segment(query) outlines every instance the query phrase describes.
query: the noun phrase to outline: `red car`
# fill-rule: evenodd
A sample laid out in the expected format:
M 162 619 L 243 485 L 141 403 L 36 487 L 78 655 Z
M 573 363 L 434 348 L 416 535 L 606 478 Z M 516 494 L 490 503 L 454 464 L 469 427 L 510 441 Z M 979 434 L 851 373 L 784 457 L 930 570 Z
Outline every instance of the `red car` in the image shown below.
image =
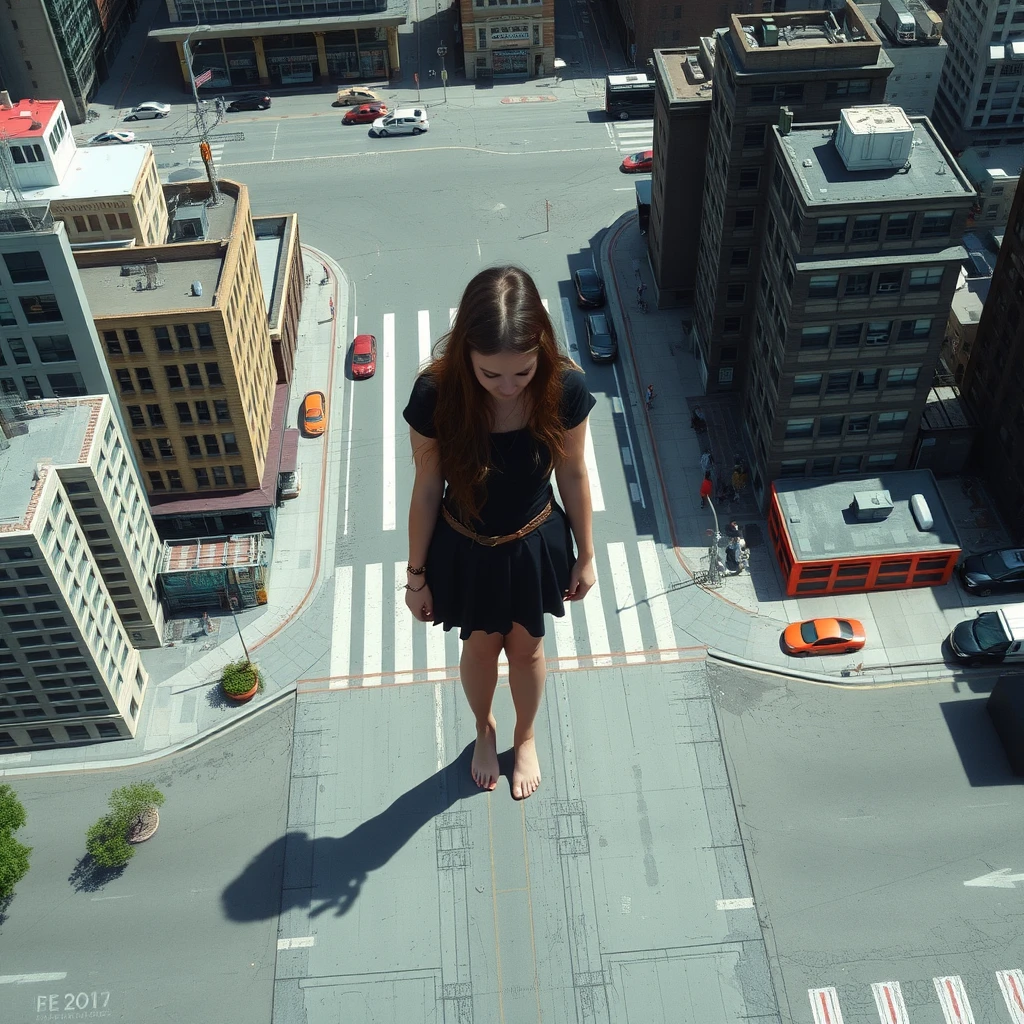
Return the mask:
M 625 157 L 622 162 L 620 169 L 624 172 L 630 173 L 637 172 L 651 172 L 653 163 L 653 150 L 646 150 Z
M 355 106 L 346 113 L 343 118 L 343 124 L 347 125 L 356 124 L 372 124 L 374 120 L 385 115 L 389 112 L 386 103 L 378 102 L 365 103 Z
M 814 654 L 848 653 L 863 649 L 865 642 L 865 631 L 863 625 L 856 619 L 819 618 L 789 624 L 783 634 L 783 646 L 786 652 L 793 655 Z
M 377 355 L 376 340 L 374 336 L 367 334 L 362 334 L 355 337 L 353 344 L 352 359 L 352 375 L 354 379 L 365 379 L 373 376 L 376 369 L 376 359 Z

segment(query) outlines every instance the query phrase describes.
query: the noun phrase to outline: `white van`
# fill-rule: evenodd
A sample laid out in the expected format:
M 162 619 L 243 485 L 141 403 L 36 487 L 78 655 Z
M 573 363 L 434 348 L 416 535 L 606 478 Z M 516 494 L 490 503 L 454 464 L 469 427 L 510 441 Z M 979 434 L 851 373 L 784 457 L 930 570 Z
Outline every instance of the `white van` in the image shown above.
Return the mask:
M 1024 605 L 1014 605 L 1001 608 L 995 611 L 980 612 L 976 618 L 959 623 L 950 634 L 948 640 L 951 651 L 957 658 L 971 663 L 1013 661 L 1024 661 Z
M 424 108 L 402 108 L 396 110 L 384 117 L 379 118 L 374 121 L 371 130 L 374 135 L 383 137 L 393 134 L 419 134 L 429 129 L 429 122 Z

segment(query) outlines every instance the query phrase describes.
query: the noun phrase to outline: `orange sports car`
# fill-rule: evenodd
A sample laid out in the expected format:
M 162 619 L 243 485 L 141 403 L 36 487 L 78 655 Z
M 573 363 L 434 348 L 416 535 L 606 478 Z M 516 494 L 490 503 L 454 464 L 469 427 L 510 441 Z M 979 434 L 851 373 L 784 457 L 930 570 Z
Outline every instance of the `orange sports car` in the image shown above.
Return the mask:
M 319 391 L 314 391 L 309 393 L 304 397 L 301 408 L 302 426 L 304 433 L 308 436 L 313 437 L 322 435 L 325 431 L 327 423 L 326 401 L 324 393 Z
M 793 655 L 816 654 L 847 653 L 859 650 L 865 645 L 865 633 L 863 625 L 858 620 L 835 618 L 819 618 L 800 622 L 791 623 L 783 633 L 782 642 L 786 652 Z

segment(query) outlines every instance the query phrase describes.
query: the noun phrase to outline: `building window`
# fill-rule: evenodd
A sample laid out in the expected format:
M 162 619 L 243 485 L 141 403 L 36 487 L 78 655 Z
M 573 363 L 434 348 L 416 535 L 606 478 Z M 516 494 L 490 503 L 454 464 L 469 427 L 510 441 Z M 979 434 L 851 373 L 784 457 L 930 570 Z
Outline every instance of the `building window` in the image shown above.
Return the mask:
M 197 488 L 206 488 L 210 486 L 209 474 L 205 468 L 196 468 L 194 472 Z
M 143 353 L 143 348 L 138 331 L 134 329 L 129 328 L 124 330 L 124 338 L 130 353 L 139 354 Z
M 899 294 L 902 283 L 902 270 L 896 270 L 894 271 L 884 271 L 879 273 L 876 285 L 876 294 Z
M 127 408 L 131 425 L 134 428 L 143 428 L 145 424 L 141 407 L 136 405 L 129 405 Z
M 905 341 L 922 339 L 926 338 L 930 335 L 932 324 L 932 318 L 918 318 L 920 319 L 900 321 L 897 341 Z
M 174 457 L 172 444 L 169 438 L 157 438 L 157 445 L 161 458 L 166 459 L 173 459 Z
M 731 283 L 727 285 L 726 300 L 729 303 L 742 303 L 745 299 L 746 286 L 745 283 Z
M 755 218 L 755 211 L 751 208 L 744 208 L 736 210 L 734 218 L 734 228 L 737 230 L 748 230 L 754 228 Z
M 117 331 L 115 330 L 105 330 L 103 333 L 104 341 L 107 347 L 108 353 L 119 356 L 123 354 Z
M 821 457 L 813 459 L 811 465 L 811 476 L 816 477 L 828 477 L 832 475 L 834 459 L 830 456 L 826 457 Z
M 190 406 L 187 402 L 179 402 L 175 404 L 179 424 L 185 425 L 193 422 L 192 414 Z
M 215 347 L 210 326 L 208 323 L 198 323 L 193 325 L 198 341 L 198 347 L 201 349 L 212 349 Z
M 154 334 L 157 344 L 158 351 L 163 352 L 169 352 L 173 351 L 173 347 L 169 335 L 167 328 L 162 326 L 153 327 Z
M 232 479 L 232 483 L 239 486 L 244 486 L 246 483 L 245 475 L 243 467 L 238 465 L 233 465 L 229 467 Z
M 897 431 L 902 432 L 907 424 L 909 413 L 902 410 L 902 412 L 886 412 L 878 414 L 877 427 L 877 431 Z
M 163 367 L 169 388 L 173 390 L 178 390 L 183 388 L 183 383 L 178 366 L 172 365 Z
M 224 468 L 220 466 L 212 467 L 213 478 L 215 486 L 226 486 L 227 480 Z
M 148 439 L 139 439 L 138 443 L 141 456 L 145 460 L 155 460 L 155 453 L 152 441 Z
M 766 123 L 754 123 L 745 125 L 743 139 L 743 149 L 762 149 L 765 144 L 765 139 L 767 128 Z
M 877 389 L 880 375 L 880 371 L 876 368 L 857 371 L 856 389 L 859 391 L 872 391 Z
M 214 400 L 214 409 L 217 422 L 231 422 L 231 415 L 227 400 Z
M 17 284 L 50 280 L 40 253 L 36 251 L 27 251 L 25 252 L 14 252 L 4 254 L 3 258 L 13 283 Z
M 194 401 L 196 420 L 200 423 L 211 423 L 211 418 L 208 401 L 203 400 Z
M 844 297 L 865 296 L 869 293 L 871 281 L 871 273 L 859 273 L 846 275 L 844 290 Z
M 895 465 L 897 457 L 895 453 L 888 453 L 884 454 L 879 454 L 869 455 L 867 461 L 867 470 L 890 468 Z
M 209 386 L 214 387 L 223 386 L 218 362 L 206 362 L 204 366 L 206 373 Z
M 27 400 L 43 399 L 43 392 L 37 377 L 33 376 L 22 376 L 22 382 L 24 386 Z
M 795 418 L 787 420 L 785 435 L 786 439 L 795 438 L 811 437 L 813 430 L 814 422 L 813 418 Z
M 838 474 L 847 475 L 859 473 L 860 469 L 861 455 L 845 455 L 840 457 L 837 470 Z
M 847 427 L 847 434 L 867 433 L 870 427 L 870 415 L 854 415 L 849 417 Z
M 827 275 L 814 275 L 809 278 L 808 295 L 811 298 L 835 297 L 838 293 L 838 288 L 839 274 L 829 274 Z
M 19 337 L 10 337 L 7 339 L 14 362 L 18 365 L 25 365 L 31 363 L 31 359 L 23 339 Z
M 86 390 L 83 376 L 78 373 L 51 373 L 46 375 L 54 398 L 66 398 L 86 395 Z
M 16 325 L 17 321 L 13 313 L 13 308 L 8 300 L 4 297 L 0 297 L 0 326 L 11 326 Z
M 869 322 L 867 326 L 867 331 L 865 337 L 865 345 L 887 345 L 890 337 L 892 325 L 892 321 L 885 321 L 883 322 Z
M 158 404 L 148 404 L 146 407 L 150 425 L 153 427 L 160 427 L 164 426 L 164 420 L 161 408 Z
M 889 369 L 886 382 L 886 388 L 911 388 L 916 387 L 919 374 L 919 367 L 911 368 L 893 368 Z
M 817 395 L 820 391 L 822 377 L 822 373 L 812 373 L 810 374 L 797 374 L 794 378 L 793 395 Z
M 831 394 L 840 393 L 848 393 L 852 377 L 852 371 L 838 371 L 829 373 L 826 392 Z
M 854 323 L 850 324 L 841 324 L 837 326 L 835 343 L 836 347 L 845 347 L 858 346 L 860 342 L 863 325 L 862 323 Z
M 53 742 L 53 738 L 49 728 L 37 728 L 33 729 L 29 729 L 28 733 L 30 740 L 33 745 L 41 745 L 48 744 Z
M 116 738 L 121 735 L 116 724 L 109 722 L 101 722 L 96 725 L 98 734 L 101 738 L 105 737 Z M 89 711 L 91 706 L 87 705 L 86 710 Z M 104 709 L 107 707 L 104 705 Z
M 135 386 L 133 380 L 129 371 L 125 369 L 120 369 L 115 371 L 121 395 L 122 394 L 129 394 L 135 392 Z
M 168 485 L 171 490 L 178 490 L 183 489 L 183 485 L 180 472 L 177 470 L 167 470 L 166 473 Z
M 189 386 L 194 388 L 203 386 L 202 378 L 200 373 L 198 364 L 194 363 L 185 363 L 184 368 Z
M 832 244 L 844 242 L 846 233 L 848 218 L 843 217 L 818 218 L 816 232 L 816 244 Z
M 146 393 L 151 393 L 155 391 L 150 372 L 148 368 L 140 368 L 135 371 L 140 391 Z
M 742 328 L 742 316 L 726 316 L 723 320 L 723 334 L 728 335 L 739 334 Z M 725 358 L 723 349 L 723 354 L 722 358 Z
M 759 187 L 760 177 L 760 167 L 753 167 L 751 168 L 742 168 L 739 173 L 738 186 L 740 190 L 755 190 Z
M 486 28 L 478 28 L 478 42 L 477 49 L 487 49 L 487 33 Z
M 87 233 L 88 228 L 84 217 L 76 215 L 72 218 L 77 232 L 82 233 Z
M 749 265 L 750 252 L 750 248 L 736 248 L 731 250 L 730 263 L 731 268 L 745 268 Z
M 903 239 L 907 239 L 911 236 L 913 221 L 913 215 L 910 213 L 897 213 L 889 215 L 886 228 L 886 240 Z
M 934 267 L 930 268 L 919 268 L 910 270 L 908 290 L 912 292 L 929 291 L 937 290 L 941 284 L 944 271 L 942 267 Z
M 881 214 L 859 216 L 854 219 L 851 243 L 875 241 L 879 238 Z
M 58 322 L 63 319 L 55 295 L 51 293 L 33 295 L 20 295 L 19 300 L 28 323 Z
M 802 349 L 819 349 L 828 347 L 831 333 L 831 327 L 827 326 L 811 326 L 802 328 L 800 347 Z
M 947 237 L 951 232 L 953 217 L 953 211 L 930 211 L 923 214 L 920 237 Z
M 158 471 L 149 471 L 148 476 L 152 491 L 161 491 L 165 490 L 165 485 L 162 473 Z
M 193 350 L 193 344 L 189 326 L 185 324 L 174 325 L 174 331 L 179 350 L 188 351 Z
M 779 477 L 800 477 L 805 475 L 806 471 L 806 460 L 800 459 L 798 460 L 783 460 L 780 465 Z
M 220 453 L 218 439 L 216 435 L 212 434 L 203 434 L 203 440 L 207 455 L 213 457 L 219 457 Z
M 183 435 L 183 440 L 185 443 L 188 456 L 192 458 L 201 457 L 202 452 L 197 435 Z
M 849 80 L 829 81 L 826 86 L 826 98 L 831 99 L 841 97 L 860 95 L 869 95 L 872 82 L 868 79 Z
M 126 212 L 121 212 L 118 214 L 120 221 L 120 226 L 122 229 L 131 230 L 133 227 L 132 220 L 130 214 Z

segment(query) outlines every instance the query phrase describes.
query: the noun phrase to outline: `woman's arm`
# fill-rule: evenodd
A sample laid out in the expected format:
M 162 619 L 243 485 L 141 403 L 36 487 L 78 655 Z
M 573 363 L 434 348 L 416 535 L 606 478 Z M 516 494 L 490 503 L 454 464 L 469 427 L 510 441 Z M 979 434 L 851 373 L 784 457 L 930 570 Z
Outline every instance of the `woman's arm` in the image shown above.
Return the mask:
M 575 541 L 578 554 L 571 573 L 569 587 L 566 594 L 568 600 L 581 600 L 595 583 L 596 577 L 593 565 L 594 555 L 592 528 L 592 508 L 589 478 L 584 456 L 587 419 L 567 432 L 565 440 L 565 457 L 556 464 L 555 477 Z
M 436 440 L 425 436 L 410 427 L 410 436 L 415 468 L 415 477 L 410 504 L 408 525 L 409 541 L 409 566 L 416 569 L 426 565 L 427 554 L 443 496 L 444 482 Z M 429 621 L 433 615 L 432 598 L 426 574 L 407 573 L 408 588 L 405 592 L 406 603 L 416 618 L 422 621 Z

